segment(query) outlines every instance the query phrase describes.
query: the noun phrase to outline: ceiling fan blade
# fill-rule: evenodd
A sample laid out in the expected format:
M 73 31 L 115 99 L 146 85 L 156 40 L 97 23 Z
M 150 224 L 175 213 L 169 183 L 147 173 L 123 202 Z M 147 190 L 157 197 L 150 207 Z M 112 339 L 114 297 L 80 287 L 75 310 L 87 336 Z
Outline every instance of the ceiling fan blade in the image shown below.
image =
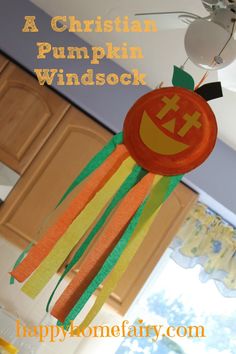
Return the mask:
M 154 19 L 156 21 L 158 29 L 161 30 L 186 29 L 189 23 L 185 23 L 181 18 L 188 18 L 193 19 L 198 18 L 198 16 L 188 12 L 180 11 L 182 12 L 158 12 L 136 13 L 135 16 L 145 16 L 145 17 Z

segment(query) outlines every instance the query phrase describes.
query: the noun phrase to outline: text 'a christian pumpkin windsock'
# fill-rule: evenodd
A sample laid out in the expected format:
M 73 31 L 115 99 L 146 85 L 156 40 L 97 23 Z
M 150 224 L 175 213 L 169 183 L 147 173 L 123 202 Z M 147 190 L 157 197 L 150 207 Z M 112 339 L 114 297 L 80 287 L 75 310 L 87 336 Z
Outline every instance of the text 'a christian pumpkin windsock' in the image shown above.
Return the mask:
M 103 287 L 81 325 L 81 329 L 88 326 L 116 286 L 145 238 L 151 225 L 162 205 L 180 181 L 184 174 L 192 170 L 204 162 L 214 148 L 217 136 L 217 126 L 215 116 L 207 101 L 222 96 L 221 86 L 219 82 L 206 84 L 194 91 L 194 79 L 184 71 L 175 67 L 173 78 L 173 87 L 155 89 L 142 97 L 131 107 L 125 119 L 123 132 L 116 135 L 87 165 L 71 185 L 61 199 L 58 206 L 66 200 L 71 192 L 76 192 L 65 210 L 47 227 L 38 243 L 25 251 L 17 261 L 12 272 L 11 282 L 15 279 L 20 282 L 25 282 L 21 290 L 30 297 L 35 299 L 52 277 L 56 273 L 75 246 L 80 244 L 72 259 L 65 269 L 48 301 L 47 309 L 67 330 L 71 321 L 75 319 L 99 285 L 103 282 Z M 51 308 L 51 304 L 57 289 L 66 275 L 80 261 L 79 270 Z M 89 251 L 85 252 L 89 246 Z

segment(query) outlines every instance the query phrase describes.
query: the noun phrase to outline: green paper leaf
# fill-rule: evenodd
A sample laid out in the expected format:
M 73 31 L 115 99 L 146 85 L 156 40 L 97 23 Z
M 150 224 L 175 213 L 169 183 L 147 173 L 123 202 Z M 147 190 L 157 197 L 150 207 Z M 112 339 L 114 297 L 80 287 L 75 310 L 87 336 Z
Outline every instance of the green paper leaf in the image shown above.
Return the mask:
M 182 69 L 177 67 L 178 66 L 174 66 L 174 71 L 172 81 L 173 86 L 185 88 L 193 91 L 195 86 L 194 80 L 192 77 L 192 76 Z

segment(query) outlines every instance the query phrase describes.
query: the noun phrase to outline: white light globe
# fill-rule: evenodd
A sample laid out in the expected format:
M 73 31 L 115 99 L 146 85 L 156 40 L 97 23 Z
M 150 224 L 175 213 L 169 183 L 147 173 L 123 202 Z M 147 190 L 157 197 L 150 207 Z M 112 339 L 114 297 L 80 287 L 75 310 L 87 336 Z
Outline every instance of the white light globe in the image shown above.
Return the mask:
M 204 19 L 199 19 L 190 24 L 187 30 L 185 38 L 185 49 L 190 60 L 196 65 L 207 70 L 217 70 L 226 67 L 234 61 L 236 57 L 236 42 L 233 37 L 229 40 L 231 34 L 226 29 L 219 25 L 211 21 Z M 226 45 L 227 41 L 229 43 Z M 224 46 L 226 48 L 223 50 Z

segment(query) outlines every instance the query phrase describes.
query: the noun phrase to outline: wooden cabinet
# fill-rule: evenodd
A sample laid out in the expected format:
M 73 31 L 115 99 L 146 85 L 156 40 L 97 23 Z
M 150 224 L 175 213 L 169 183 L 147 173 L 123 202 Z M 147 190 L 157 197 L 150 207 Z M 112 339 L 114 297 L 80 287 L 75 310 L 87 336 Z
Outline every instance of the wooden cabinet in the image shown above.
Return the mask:
M 0 232 L 14 238 L 16 235 L 26 240 L 38 240 L 37 230 L 48 215 L 52 211 L 67 188 L 80 171 L 92 157 L 95 153 L 99 151 L 112 135 L 97 123 L 75 108 L 71 107 L 48 141 L 41 150 L 37 157 L 21 178 L 0 210 L 1 220 Z M 66 203 L 63 207 L 65 209 Z
M 3 71 L 0 77 L 0 147 L 0 160 L 7 165 L 20 174 L 24 172 L 41 148 L 47 139 L 60 121 L 69 107 L 68 103 L 48 88 L 40 86 L 36 80 L 30 75 L 10 62 Z
M 73 192 L 56 212 L 51 213 L 68 186 L 96 152 L 100 150 L 111 137 L 111 133 L 58 95 L 48 88 L 38 84 L 37 80 L 0 55 L 0 160 L 22 176 L 6 200 L 0 207 L 0 234 L 23 248 L 32 240 L 36 242 L 40 236 L 37 231 L 50 214 L 51 216 L 51 223 L 68 204 L 73 197 Z M 108 302 L 122 314 L 127 310 L 169 244 L 196 198 L 196 194 L 181 183 L 162 208 L 140 250 L 136 255 L 115 291 Z M 73 255 L 73 251 L 66 261 L 67 263 Z M 79 265 L 74 269 L 78 270 Z

